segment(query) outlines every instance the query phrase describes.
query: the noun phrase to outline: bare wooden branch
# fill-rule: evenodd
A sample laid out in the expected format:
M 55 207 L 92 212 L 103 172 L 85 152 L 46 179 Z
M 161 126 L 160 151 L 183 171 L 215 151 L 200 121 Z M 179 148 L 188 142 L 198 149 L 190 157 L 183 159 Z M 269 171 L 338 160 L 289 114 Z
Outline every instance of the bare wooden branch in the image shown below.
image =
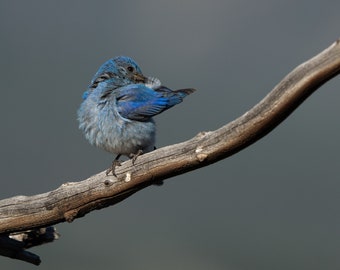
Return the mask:
M 56 231 L 54 227 L 46 227 L 48 228 L 43 228 L 25 231 L 17 233 L 5 234 L 0 235 L 0 255 L 12 258 L 21 260 L 37 265 L 41 263 L 39 256 L 30 252 L 26 251 L 26 249 L 31 247 L 40 245 L 51 242 L 58 239 L 59 235 Z
M 24 244 L 20 241 L 15 240 L 8 237 L 4 235 L 0 235 L 0 255 L 20 260 L 31 263 L 37 265 L 41 263 L 39 256 L 25 250 L 24 248 Z
M 8 233 L 49 226 L 57 223 L 66 221 L 70 222 L 93 210 L 109 206 L 119 202 L 136 192 L 154 183 L 213 163 L 230 156 L 247 147 L 267 134 L 283 121 L 290 114 L 310 95 L 324 83 L 340 73 L 340 44 L 339 40 L 313 58 L 297 67 L 280 82 L 264 99 L 243 115 L 230 123 L 214 131 L 202 132 L 190 140 L 177 144 L 161 148 L 138 157 L 134 165 L 129 161 L 124 162 L 121 166 L 116 169 L 117 177 L 111 176 L 106 176 L 105 171 L 80 182 L 74 182 L 66 183 L 53 191 L 33 196 L 18 196 L 0 201 L 0 233 Z
M 23 247 L 26 249 L 48 243 L 58 239 L 59 235 L 54 227 L 50 226 L 50 227 L 34 229 L 32 230 L 23 231 L 9 234 L 9 238 L 19 241 L 23 243 Z

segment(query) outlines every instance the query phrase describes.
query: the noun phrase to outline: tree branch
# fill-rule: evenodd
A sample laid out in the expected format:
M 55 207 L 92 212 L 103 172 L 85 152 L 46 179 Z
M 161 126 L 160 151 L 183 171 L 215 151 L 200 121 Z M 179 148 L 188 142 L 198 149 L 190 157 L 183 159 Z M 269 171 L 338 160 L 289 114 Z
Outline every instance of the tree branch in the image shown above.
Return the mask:
M 83 181 L 66 183 L 53 191 L 33 196 L 18 196 L 6 199 L 0 201 L 0 233 L 5 234 L 44 227 L 66 221 L 70 222 L 77 218 L 81 217 L 91 211 L 115 204 L 125 199 L 134 193 L 156 182 L 211 164 L 234 154 L 260 139 L 272 130 L 294 111 L 303 101 L 324 83 L 340 73 L 340 41 L 338 40 L 325 50 L 319 54 L 296 68 L 289 74 L 260 102 L 240 117 L 226 125 L 214 131 L 200 133 L 191 139 L 181 143 L 161 148 L 138 157 L 134 165 L 128 160 L 116 169 L 117 177 L 107 176 L 104 171 Z
M 46 227 L 48 228 L 43 228 L 25 231 L 23 232 L 8 234 L 4 234 L 0 235 L 0 255 L 28 262 L 37 265 L 39 265 L 41 261 L 39 256 L 25 250 L 28 248 L 44 244 L 55 240 L 59 238 L 59 235 L 56 231 L 54 227 Z

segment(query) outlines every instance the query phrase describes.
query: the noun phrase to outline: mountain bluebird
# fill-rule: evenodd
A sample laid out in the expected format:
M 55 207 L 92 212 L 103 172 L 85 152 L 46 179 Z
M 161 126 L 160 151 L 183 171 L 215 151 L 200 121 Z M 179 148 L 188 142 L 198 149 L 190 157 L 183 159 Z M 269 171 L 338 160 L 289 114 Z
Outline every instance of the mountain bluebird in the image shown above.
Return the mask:
M 131 157 L 133 163 L 139 154 L 155 150 L 155 134 L 156 130 L 155 123 L 152 117 L 164 111 L 181 102 L 182 99 L 196 90 L 191 88 L 177 90 L 173 90 L 161 85 L 160 81 L 156 78 L 144 76 L 140 68 L 134 60 L 128 57 L 123 56 L 119 56 L 105 62 L 99 69 L 93 78 L 88 88 L 83 95 L 83 101 L 78 111 L 79 128 L 84 134 L 86 139 L 93 145 L 117 155 L 113 162 L 111 167 L 106 171 L 107 176 L 110 172 L 115 176 L 115 167 L 120 165 L 119 159 L 121 155 Z

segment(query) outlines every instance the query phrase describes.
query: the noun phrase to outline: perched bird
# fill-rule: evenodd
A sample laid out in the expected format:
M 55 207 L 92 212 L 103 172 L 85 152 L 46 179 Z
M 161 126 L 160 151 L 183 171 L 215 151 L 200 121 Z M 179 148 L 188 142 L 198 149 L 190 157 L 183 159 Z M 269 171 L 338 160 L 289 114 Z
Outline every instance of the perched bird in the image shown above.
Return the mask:
M 177 90 L 173 90 L 161 85 L 160 81 L 156 78 L 144 76 L 140 68 L 134 60 L 125 56 L 119 56 L 109 60 L 102 65 L 93 78 L 88 88 L 83 95 L 83 101 L 78 111 L 79 128 L 84 134 L 86 139 L 93 145 L 117 155 L 113 162 L 111 167 L 106 171 L 107 176 L 110 172 L 115 176 L 115 167 L 120 165 L 119 159 L 121 155 L 129 156 L 134 162 L 138 155 L 155 149 L 155 136 L 156 130 L 155 123 L 152 117 L 164 111 L 181 102 L 182 99 L 196 90 L 191 88 Z

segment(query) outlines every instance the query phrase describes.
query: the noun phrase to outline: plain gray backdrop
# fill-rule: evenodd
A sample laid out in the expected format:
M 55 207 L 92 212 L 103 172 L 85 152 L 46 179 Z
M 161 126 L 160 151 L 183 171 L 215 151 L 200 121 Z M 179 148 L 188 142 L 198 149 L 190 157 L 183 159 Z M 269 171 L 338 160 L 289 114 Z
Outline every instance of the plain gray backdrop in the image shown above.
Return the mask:
M 187 97 L 183 103 L 157 117 L 158 131 L 157 148 L 189 139 L 201 131 L 214 130 L 239 116 L 258 102 L 293 68 L 326 48 L 340 36 L 340 1 L 265 1 L 155 1 L 0 1 L 0 69 L 1 83 L 0 116 L 1 130 L 0 135 L 1 199 L 17 195 L 30 195 L 50 191 L 69 181 L 79 181 L 107 168 L 113 156 L 89 145 L 78 130 L 76 112 L 81 101 L 81 96 L 99 66 L 109 58 L 119 55 L 131 56 L 137 61 L 146 75 L 158 77 L 167 87 L 175 88 L 193 87 L 198 91 Z M 158 269 L 270 270 L 277 269 L 340 269 L 340 182 L 339 150 L 340 126 L 339 121 L 340 81 L 338 76 L 321 88 L 305 102 L 281 125 L 260 141 L 232 157 L 207 167 L 167 180 L 164 186 L 147 188 L 115 206 L 91 213 L 71 224 L 57 224 L 62 237 L 54 243 L 31 249 L 42 257 L 43 261 L 39 269 Z M 36 269 L 38 267 L 0 256 L 0 269 Z

